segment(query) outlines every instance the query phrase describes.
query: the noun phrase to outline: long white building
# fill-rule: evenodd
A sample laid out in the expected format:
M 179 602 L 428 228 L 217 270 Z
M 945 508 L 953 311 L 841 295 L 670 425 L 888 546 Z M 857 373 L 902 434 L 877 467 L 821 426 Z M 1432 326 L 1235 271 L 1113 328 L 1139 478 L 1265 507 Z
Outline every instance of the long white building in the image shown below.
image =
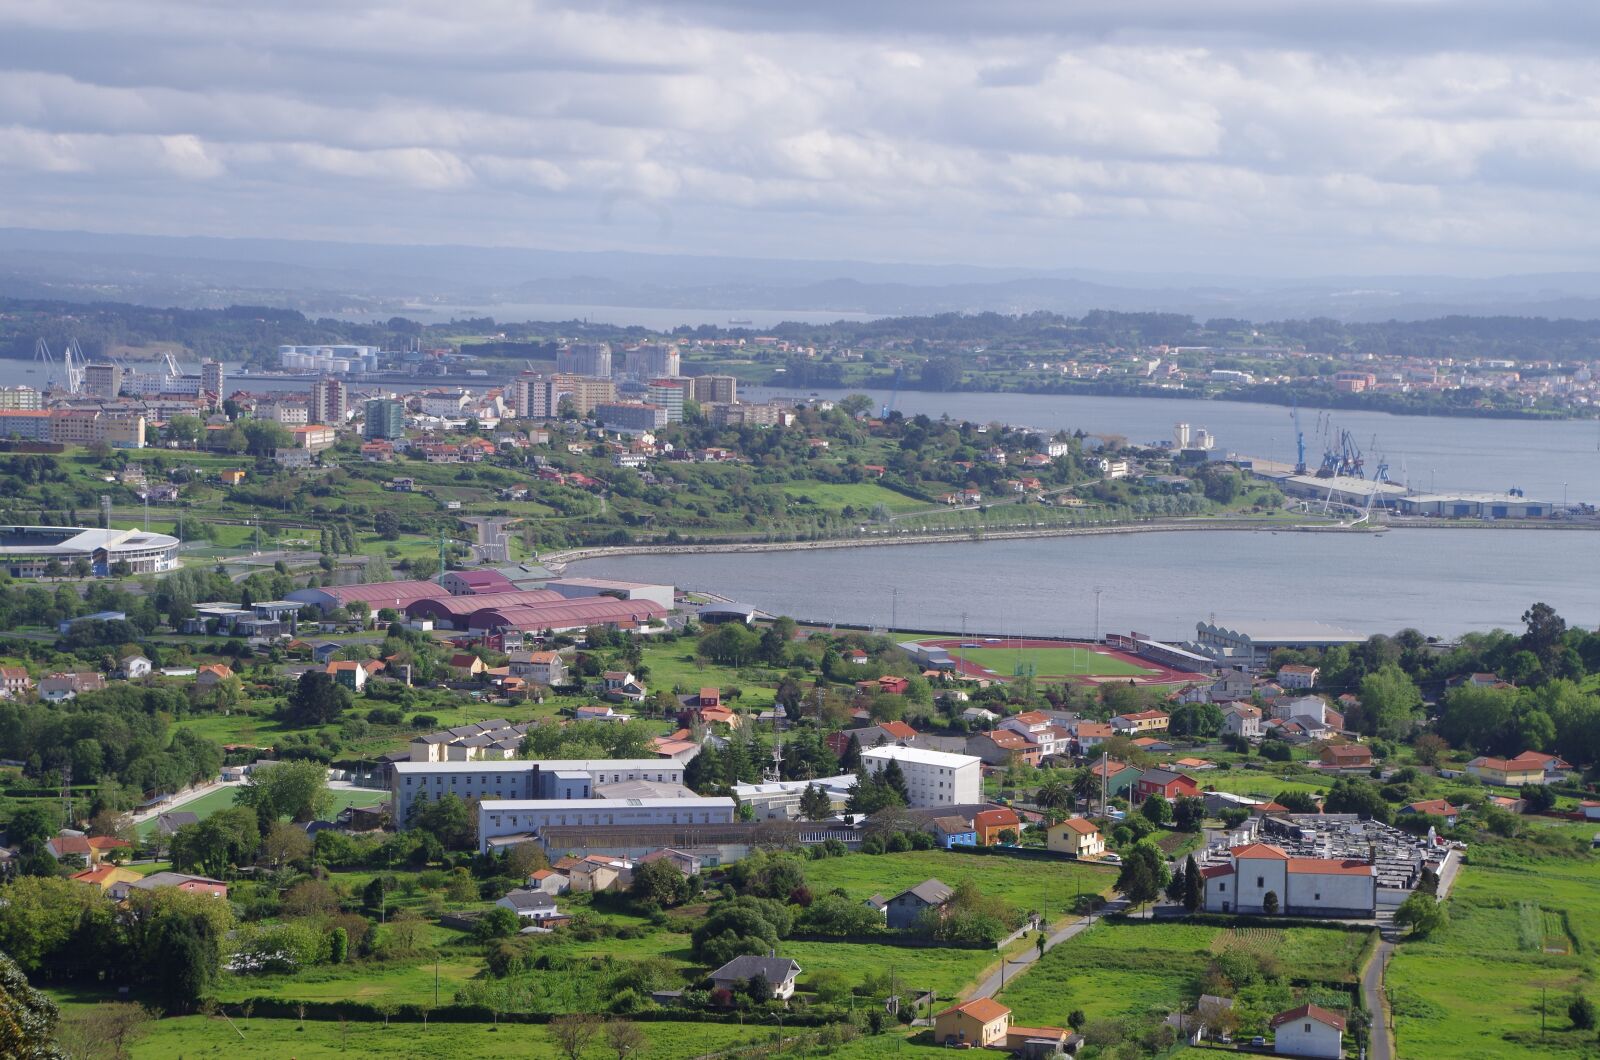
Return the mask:
M 394 820 L 398 829 L 406 829 L 413 804 L 419 800 L 436 800 L 449 792 L 464 800 L 591 800 L 595 787 L 632 780 L 682 785 L 684 765 L 670 759 L 649 759 L 617 760 L 503 760 L 395 762 L 391 766 L 391 786 Z
M 863 750 L 861 759 L 866 768 L 875 774 L 886 768 L 890 761 L 897 761 L 905 777 L 910 806 L 917 807 L 980 803 L 982 799 L 981 759 L 975 756 L 956 754 L 892 745 Z
M 594 826 L 711 825 L 732 823 L 735 816 L 735 801 L 730 798 L 680 798 L 582 799 L 488 799 L 479 804 L 478 819 L 480 853 L 486 853 L 500 844 L 494 841 L 513 837 L 531 839 L 548 826 Z
M 1293 857 L 1279 847 L 1262 842 L 1231 848 L 1231 864 L 1204 867 L 1204 910 L 1216 913 L 1265 914 L 1268 894 L 1275 895 L 1278 914 L 1294 916 L 1367 918 L 1377 915 L 1377 866 L 1364 860 Z

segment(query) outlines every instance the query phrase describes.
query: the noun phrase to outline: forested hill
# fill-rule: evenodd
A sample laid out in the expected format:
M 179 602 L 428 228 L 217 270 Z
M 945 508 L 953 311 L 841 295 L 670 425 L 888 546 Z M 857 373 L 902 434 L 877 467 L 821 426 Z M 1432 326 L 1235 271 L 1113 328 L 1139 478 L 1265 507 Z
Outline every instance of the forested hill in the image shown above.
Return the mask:
M 1284 349 L 1320 353 L 1359 351 L 1382 355 L 1560 361 L 1600 359 L 1600 320 L 1458 315 L 1418 321 L 1348 323 L 1326 318 L 1256 323 L 1227 317 L 1201 321 L 1183 314 L 1094 311 L 1079 318 L 1040 311 L 1023 315 L 953 313 L 826 324 L 785 323 L 765 331 L 779 338 L 817 346 L 856 347 L 904 346 L 915 350 L 989 347 L 1048 350 L 1088 347 L 1192 346 L 1242 352 Z M 360 323 L 331 318 L 309 319 L 298 311 L 255 306 L 197 310 L 147 307 L 123 303 L 78 303 L 0 299 L 0 357 L 29 358 L 39 337 L 55 348 L 75 337 L 91 358 L 110 346 L 173 343 L 202 356 L 240 359 L 267 353 L 280 344 L 349 342 L 394 348 L 413 340 L 442 342 L 463 334 L 503 333 L 509 341 L 543 340 L 558 336 L 633 342 L 652 334 L 647 329 L 560 321 L 507 322 L 484 317 L 426 326 L 399 316 L 382 322 Z M 704 326 L 673 331 L 679 338 L 753 336 L 747 329 Z

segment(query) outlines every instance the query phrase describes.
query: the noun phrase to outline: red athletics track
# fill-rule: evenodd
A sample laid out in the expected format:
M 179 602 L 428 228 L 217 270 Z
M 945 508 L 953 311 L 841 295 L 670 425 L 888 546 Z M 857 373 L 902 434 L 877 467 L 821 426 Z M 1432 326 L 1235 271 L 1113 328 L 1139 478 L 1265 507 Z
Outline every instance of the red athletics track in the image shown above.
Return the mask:
M 966 676 L 991 680 L 1011 680 L 1014 675 L 992 672 L 973 662 L 958 657 L 962 644 L 979 644 L 982 648 L 1002 650 L 1080 648 L 1146 671 L 1137 675 L 1110 674 L 1104 675 L 1075 674 L 1065 675 L 1038 673 L 1036 678 L 1095 685 L 1113 682 L 1132 682 L 1138 685 L 1160 685 L 1191 684 L 1197 679 L 1195 674 L 1166 667 L 1156 662 L 1093 642 L 1031 638 L 1000 638 L 992 643 L 989 637 L 969 637 L 917 641 L 922 645 L 946 649 L 956 661 L 958 672 Z

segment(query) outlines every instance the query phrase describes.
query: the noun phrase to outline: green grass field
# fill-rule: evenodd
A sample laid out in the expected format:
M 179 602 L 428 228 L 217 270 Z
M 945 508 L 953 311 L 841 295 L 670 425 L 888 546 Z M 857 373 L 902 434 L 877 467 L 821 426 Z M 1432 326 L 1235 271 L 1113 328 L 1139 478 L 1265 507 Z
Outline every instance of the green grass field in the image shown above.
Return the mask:
M 1008 648 L 998 644 L 975 648 L 950 648 L 950 654 L 990 670 L 999 675 L 1012 675 L 1019 664 L 1033 667 L 1035 674 L 1041 677 L 1080 676 L 1138 676 L 1156 672 L 1088 649 L 1078 648 Z
M 1254 770 L 1210 770 L 1196 776 L 1202 788 L 1258 797 L 1270 797 L 1285 791 L 1320 794 L 1326 791 L 1330 785 L 1328 781 L 1313 775 L 1300 774 L 1291 778 Z
M 1107 892 L 1115 880 L 1116 870 L 1066 861 L 1026 860 L 934 850 L 829 858 L 806 864 L 808 886 L 816 895 L 839 887 L 853 898 L 865 899 L 877 892 L 887 897 L 933 876 L 952 886 L 969 879 L 986 894 L 1002 898 L 1022 911 L 1043 910 L 1054 920 L 1063 914 L 1078 893 Z
M 1036 966 L 1006 986 L 1000 999 L 1013 1008 L 1016 1022 L 1063 1026 L 1070 1011 L 1081 1008 L 1091 1020 L 1156 1020 L 1197 997 L 1202 977 L 1215 956 L 1234 949 L 1274 958 L 1286 975 L 1327 984 L 1353 982 L 1357 961 L 1367 938 L 1366 933 L 1335 928 L 1225 928 L 1207 925 L 1104 922 L 1048 952 Z M 1262 985 L 1240 995 L 1241 1013 L 1247 1027 L 1297 1002 L 1299 994 L 1288 986 Z M 1316 990 L 1316 996 L 1338 998 L 1337 985 Z
M 389 792 L 375 789 L 337 789 L 332 792 L 333 805 L 328 814 L 328 819 L 332 819 L 340 810 L 350 806 L 372 806 L 384 801 Z M 226 787 L 175 808 L 180 811 L 192 812 L 203 819 L 218 811 L 234 805 L 236 787 Z M 137 826 L 140 837 L 147 837 L 157 826 L 157 820 L 153 818 Z
M 1547 858 L 1525 868 L 1464 866 L 1450 898 L 1450 925 L 1425 941 L 1405 941 L 1393 958 L 1386 981 L 1394 1011 L 1398 1049 L 1402 1056 L 1593 1056 L 1595 1051 L 1594 1031 L 1573 1031 L 1565 1010 L 1575 990 L 1594 998 L 1594 944 L 1600 940 L 1600 913 L 1593 902 L 1600 880 L 1600 863 L 1589 857 L 1566 859 Z M 1541 994 L 1549 1008 L 1541 1014 Z
M 435 1024 L 393 1023 L 386 1029 L 376 1021 L 306 1021 L 303 1031 L 295 1019 L 242 1018 L 237 1011 L 230 1011 L 230 1020 L 195 1015 L 161 1020 L 130 1052 L 134 1060 L 219 1057 L 292 1057 L 306 1060 L 357 1055 L 427 1057 L 442 1060 L 546 1060 L 562 1056 L 545 1026 L 504 1024 L 496 1031 L 490 1024 Z M 695 1057 L 711 1051 L 767 1040 L 774 1031 L 770 1026 L 747 1026 L 700 1023 L 640 1022 L 649 1046 L 637 1054 L 656 1060 Z M 603 1036 L 598 1038 L 584 1055 L 597 1057 L 605 1053 Z
M 800 506 L 812 505 L 824 508 L 841 510 L 848 505 L 862 518 L 869 516 L 875 507 L 881 504 L 892 513 L 930 508 L 929 504 L 873 483 L 846 483 L 796 482 L 782 484 L 781 489 L 793 504 Z

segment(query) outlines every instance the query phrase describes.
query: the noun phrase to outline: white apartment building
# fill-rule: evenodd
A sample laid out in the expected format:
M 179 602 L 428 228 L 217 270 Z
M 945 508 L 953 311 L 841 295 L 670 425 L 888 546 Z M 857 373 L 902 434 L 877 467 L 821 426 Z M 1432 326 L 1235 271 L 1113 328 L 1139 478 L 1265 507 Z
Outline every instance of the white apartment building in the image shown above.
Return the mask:
M 509 675 L 534 683 L 548 686 L 564 684 L 567 678 L 567 671 L 564 661 L 559 653 L 551 651 L 524 651 L 516 650 L 509 653 Z
M 981 759 L 973 756 L 891 745 L 863 750 L 861 759 L 866 768 L 875 774 L 885 769 L 890 761 L 897 761 L 905 777 L 910 806 L 916 807 L 978 803 L 982 801 Z

